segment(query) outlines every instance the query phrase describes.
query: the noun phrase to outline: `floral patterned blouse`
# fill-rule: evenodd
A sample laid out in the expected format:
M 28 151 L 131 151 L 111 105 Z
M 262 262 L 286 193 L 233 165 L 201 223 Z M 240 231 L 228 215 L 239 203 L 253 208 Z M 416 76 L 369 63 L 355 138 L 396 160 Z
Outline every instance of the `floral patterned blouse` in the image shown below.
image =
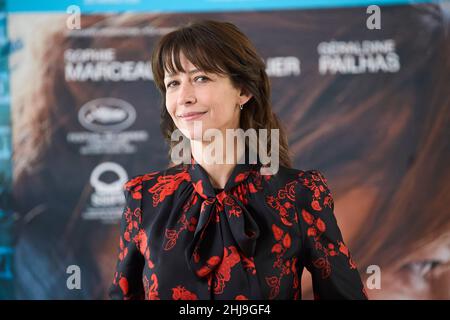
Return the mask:
M 301 299 L 301 277 L 304 267 L 311 272 L 315 299 L 367 299 L 357 268 L 343 239 L 333 212 L 333 199 L 324 176 L 317 170 L 303 171 L 281 166 L 275 175 L 261 175 L 261 164 L 239 164 L 235 166 L 224 189 L 214 189 L 205 170 L 195 161 L 191 164 L 182 164 L 163 170 L 138 176 L 125 183 L 126 203 L 121 223 L 119 254 L 116 270 L 109 294 L 112 299 L 216 300 L 275 299 Z

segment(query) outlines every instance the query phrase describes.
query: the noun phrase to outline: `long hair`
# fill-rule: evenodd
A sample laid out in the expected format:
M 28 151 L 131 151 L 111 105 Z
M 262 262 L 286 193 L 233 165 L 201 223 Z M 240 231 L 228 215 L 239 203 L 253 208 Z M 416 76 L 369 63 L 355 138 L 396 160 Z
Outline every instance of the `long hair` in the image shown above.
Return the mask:
M 161 93 L 162 98 L 161 115 L 161 131 L 169 146 L 169 155 L 176 142 L 171 141 L 171 136 L 176 127 L 166 108 L 164 77 L 165 71 L 176 73 L 180 71 L 185 72 L 180 62 L 180 54 L 183 53 L 190 62 L 201 70 L 218 74 L 229 76 L 233 85 L 249 93 L 253 96 L 245 105 L 240 116 L 240 128 L 244 130 L 255 129 L 259 136 L 259 129 L 267 129 L 268 134 L 272 129 L 279 129 L 279 163 L 286 167 L 292 167 L 288 146 L 288 141 L 285 131 L 277 117 L 272 111 L 270 99 L 270 83 L 265 68 L 265 64 L 248 38 L 233 23 L 208 20 L 201 20 L 192 22 L 169 33 L 162 37 L 154 49 L 152 57 L 152 67 L 155 84 Z M 269 135 L 267 139 L 267 150 L 271 150 L 272 142 Z

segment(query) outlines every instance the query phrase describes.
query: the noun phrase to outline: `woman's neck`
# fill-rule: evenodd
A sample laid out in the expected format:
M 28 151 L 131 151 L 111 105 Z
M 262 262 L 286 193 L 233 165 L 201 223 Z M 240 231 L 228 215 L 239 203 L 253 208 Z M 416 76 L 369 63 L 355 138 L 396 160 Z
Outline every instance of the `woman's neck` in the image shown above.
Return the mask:
M 200 141 L 196 140 L 191 140 L 191 149 L 192 155 L 197 163 L 200 164 L 209 176 L 212 186 L 215 188 L 223 189 L 229 179 L 236 164 L 244 152 L 244 147 L 233 143 L 233 154 L 228 156 L 230 160 L 227 159 L 226 143 L 222 143 L 223 147 L 223 157 L 216 157 L 212 159 L 210 154 L 211 142 Z

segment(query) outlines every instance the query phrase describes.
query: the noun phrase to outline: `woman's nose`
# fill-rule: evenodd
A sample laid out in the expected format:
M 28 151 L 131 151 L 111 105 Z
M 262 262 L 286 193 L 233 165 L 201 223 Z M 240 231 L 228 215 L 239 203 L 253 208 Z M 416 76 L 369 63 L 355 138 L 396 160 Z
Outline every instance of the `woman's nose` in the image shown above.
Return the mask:
M 195 92 L 193 87 L 191 83 L 190 82 L 187 82 L 180 84 L 178 99 L 178 104 L 181 105 L 187 105 L 194 104 L 196 101 Z

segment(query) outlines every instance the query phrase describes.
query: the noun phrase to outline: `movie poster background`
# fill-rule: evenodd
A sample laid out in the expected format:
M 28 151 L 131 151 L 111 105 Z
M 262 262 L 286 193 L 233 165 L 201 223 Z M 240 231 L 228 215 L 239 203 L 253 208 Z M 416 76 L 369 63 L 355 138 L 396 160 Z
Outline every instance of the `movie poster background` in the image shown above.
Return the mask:
M 16 299 L 104 299 L 112 279 L 118 251 L 119 223 L 124 204 L 122 185 L 132 176 L 166 168 L 168 161 L 167 150 L 159 130 L 160 97 L 152 81 L 150 57 L 153 46 L 163 34 L 192 19 L 210 18 L 234 22 L 249 36 L 266 62 L 272 86 L 273 107 L 287 129 L 295 167 L 302 169 L 320 169 L 328 180 L 335 202 L 335 214 L 364 281 L 370 276 L 366 269 L 374 264 L 382 270 L 381 289 L 366 289 L 371 299 L 449 298 L 450 223 L 449 196 L 449 116 L 450 52 L 448 12 L 443 5 L 423 5 L 382 6 L 382 29 L 367 29 L 365 7 L 193 13 L 133 13 L 81 15 L 81 30 L 68 30 L 64 13 L 39 12 L 9 14 L 8 35 L 15 48 L 10 55 L 10 73 L 13 177 L 10 209 L 14 214 L 14 227 L 10 228 L 14 251 L 12 256 L 13 290 L 9 289 Z M 81 271 L 81 290 L 69 290 L 66 285 L 68 265 L 78 265 Z M 303 281 L 304 298 L 312 298 L 310 280 L 305 269 Z

